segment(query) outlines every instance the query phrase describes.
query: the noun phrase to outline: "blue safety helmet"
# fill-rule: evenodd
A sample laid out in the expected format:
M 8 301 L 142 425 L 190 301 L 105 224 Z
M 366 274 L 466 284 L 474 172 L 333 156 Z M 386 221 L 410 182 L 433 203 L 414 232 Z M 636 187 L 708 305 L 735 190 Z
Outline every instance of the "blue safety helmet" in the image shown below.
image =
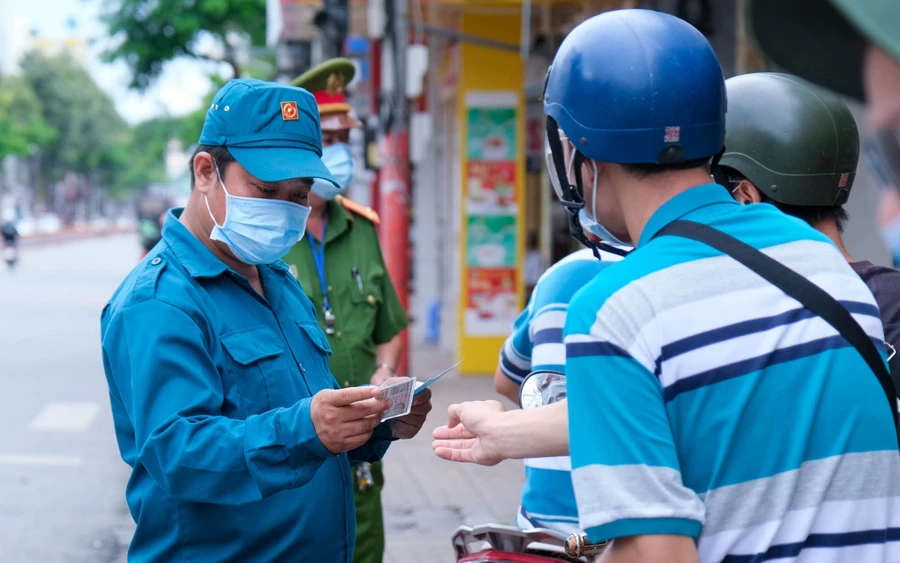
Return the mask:
M 623 164 L 676 164 L 696 159 L 713 158 L 724 146 L 726 101 L 724 78 L 714 51 L 704 36 L 688 23 L 674 16 L 650 10 L 627 9 L 607 12 L 593 17 L 578 25 L 563 41 L 548 72 L 544 92 L 544 109 L 547 116 L 547 139 L 553 165 L 550 174 L 559 199 L 568 208 L 574 237 L 586 243 L 576 215 L 584 204 L 579 174 L 575 174 L 576 188 L 567 177 L 559 129 L 575 147 L 574 170 L 579 170 L 584 159 Z

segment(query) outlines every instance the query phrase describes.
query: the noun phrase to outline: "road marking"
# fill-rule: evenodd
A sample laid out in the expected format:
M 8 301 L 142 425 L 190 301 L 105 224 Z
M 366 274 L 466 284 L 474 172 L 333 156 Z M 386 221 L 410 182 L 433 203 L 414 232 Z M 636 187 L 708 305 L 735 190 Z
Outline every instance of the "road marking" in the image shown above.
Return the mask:
M 53 402 L 46 405 L 31 422 L 30 429 L 38 431 L 61 432 L 83 432 L 88 429 L 99 411 L 99 407 L 95 403 L 77 402 Z
M 0 455 L 0 465 L 29 465 L 52 466 L 80 466 L 84 464 L 84 459 L 79 457 L 65 456 L 49 456 L 7 455 Z

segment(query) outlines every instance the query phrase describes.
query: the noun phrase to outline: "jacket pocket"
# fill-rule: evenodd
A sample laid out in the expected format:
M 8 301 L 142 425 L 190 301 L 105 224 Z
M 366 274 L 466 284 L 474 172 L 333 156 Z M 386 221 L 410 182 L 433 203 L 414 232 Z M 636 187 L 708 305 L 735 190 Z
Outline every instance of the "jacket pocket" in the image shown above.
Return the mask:
M 265 326 L 258 326 L 231 331 L 221 336 L 220 340 L 229 360 L 226 364 L 226 372 L 231 384 L 238 390 L 245 415 L 260 414 L 273 408 L 271 398 L 276 395 L 279 378 L 286 377 L 286 368 L 283 363 L 284 346 L 280 337 L 271 329 Z
M 338 387 L 330 369 L 329 358 L 332 354 L 332 350 L 326 337 L 319 325 L 313 320 L 308 321 L 296 321 L 303 349 L 302 357 L 297 360 L 301 362 L 303 374 L 311 388 L 316 389 L 332 389 Z
M 371 341 L 375 332 L 377 317 L 384 300 L 380 276 L 369 276 L 364 281 L 361 292 L 356 284 L 351 284 L 349 297 L 352 304 L 352 331 L 359 335 L 356 341 L 367 343 Z

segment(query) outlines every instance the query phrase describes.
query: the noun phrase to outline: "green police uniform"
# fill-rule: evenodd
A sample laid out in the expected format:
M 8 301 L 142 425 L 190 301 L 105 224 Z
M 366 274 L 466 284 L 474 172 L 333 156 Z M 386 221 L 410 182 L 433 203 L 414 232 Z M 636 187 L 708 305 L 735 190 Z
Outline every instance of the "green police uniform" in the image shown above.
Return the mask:
M 341 386 L 367 385 L 376 368 L 376 346 L 387 343 L 409 324 L 386 269 L 374 224 L 370 220 L 347 210 L 342 203 L 348 201 L 341 198 L 327 203 L 327 223 L 325 235 L 325 271 L 326 291 L 334 317 L 334 333 L 326 334 L 333 351 L 330 361 L 331 370 Z M 311 236 L 318 249 L 321 233 L 308 233 L 283 259 L 287 264 L 296 268 L 297 276 L 306 294 L 315 305 L 320 325 L 325 331 L 324 298 L 311 246 L 307 238 Z
M 386 269 L 373 222 L 359 214 L 349 211 L 345 206 L 364 212 L 366 208 L 340 198 L 327 203 L 327 222 L 324 240 L 324 254 L 325 288 L 334 318 L 333 333 L 326 335 L 333 351 L 330 361 L 331 372 L 342 387 L 367 384 L 376 369 L 376 346 L 387 343 L 409 324 Z M 381 562 L 384 549 L 384 526 L 380 495 L 384 483 L 380 463 L 370 466 L 375 484 L 364 491 L 354 482 L 357 516 L 357 540 L 354 563 Z M 324 298 L 309 237 L 319 249 L 321 233 L 308 233 L 284 258 L 315 307 L 319 324 L 325 331 Z

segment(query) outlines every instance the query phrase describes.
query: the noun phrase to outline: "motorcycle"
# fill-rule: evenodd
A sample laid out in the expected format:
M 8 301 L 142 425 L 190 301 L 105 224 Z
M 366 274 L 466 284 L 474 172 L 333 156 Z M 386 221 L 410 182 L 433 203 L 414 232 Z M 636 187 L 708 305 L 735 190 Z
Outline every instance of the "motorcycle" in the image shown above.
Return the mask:
M 18 254 L 18 249 L 17 245 L 5 245 L 4 247 L 3 258 L 6 263 L 9 270 L 13 269 L 18 261 L 19 257 Z
M 452 540 L 458 563 L 541 563 L 565 561 L 587 563 L 602 552 L 607 543 L 592 544 L 583 533 L 570 535 L 544 528 L 520 529 L 516 527 L 494 524 L 486 524 L 474 527 L 461 526 L 453 533 Z M 550 370 L 537 370 L 528 375 L 520 387 L 519 404 L 522 409 L 538 408 L 560 401 L 566 397 L 565 374 Z

